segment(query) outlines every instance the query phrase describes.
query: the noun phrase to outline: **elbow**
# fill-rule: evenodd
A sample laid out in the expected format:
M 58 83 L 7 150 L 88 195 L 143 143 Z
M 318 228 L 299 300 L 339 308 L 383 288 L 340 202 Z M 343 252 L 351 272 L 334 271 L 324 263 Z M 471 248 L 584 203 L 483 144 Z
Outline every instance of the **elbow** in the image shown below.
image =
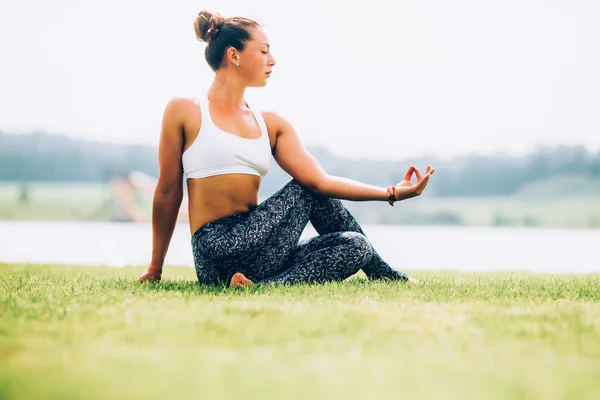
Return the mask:
M 308 189 L 319 195 L 327 195 L 329 192 L 329 179 L 328 175 L 324 175 L 316 179 L 309 185 L 308 184 Z
M 152 208 L 154 211 L 159 210 L 164 213 L 169 213 L 175 210 L 179 210 L 181 206 L 183 198 L 182 194 L 176 192 L 170 193 L 166 193 L 156 192 L 154 196 L 152 204 Z
M 157 185 L 154 195 L 155 199 L 166 202 L 173 202 L 180 203 L 183 198 L 183 186 L 170 186 Z

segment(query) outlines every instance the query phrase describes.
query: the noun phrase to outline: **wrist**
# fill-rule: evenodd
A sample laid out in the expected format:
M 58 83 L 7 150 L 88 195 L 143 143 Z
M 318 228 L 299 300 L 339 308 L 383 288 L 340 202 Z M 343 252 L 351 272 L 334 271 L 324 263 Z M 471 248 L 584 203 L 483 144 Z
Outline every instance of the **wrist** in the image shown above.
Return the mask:
M 397 198 L 397 190 L 395 186 L 388 186 L 387 189 L 387 198 L 388 204 L 393 207 L 398 199 Z
M 162 265 L 162 264 L 151 263 L 148 268 L 149 273 L 150 272 L 157 273 L 162 273 L 163 266 Z
M 415 194 L 414 187 L 408 187 L 400 185 L 396 185 L 398 186 L 395 186 L 395 197 L 396 201 L 400 201 L 404 200 L 409 199 L 415 196 Z

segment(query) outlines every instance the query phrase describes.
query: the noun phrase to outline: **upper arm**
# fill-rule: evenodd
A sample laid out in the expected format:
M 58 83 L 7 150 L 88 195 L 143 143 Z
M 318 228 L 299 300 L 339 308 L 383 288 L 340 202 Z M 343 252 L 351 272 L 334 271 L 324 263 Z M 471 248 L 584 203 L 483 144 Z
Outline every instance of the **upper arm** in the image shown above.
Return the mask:
M 280 167 L 302 185 L 314 191 L 318 190 L 327 177 L 326 173 L 312 154 L 305 148 L 293 126 L 286 120 L 277 114 L 272 112 L 264 112 L 263 116 L 269 130 L 275 132 L 275 144 L 273 152 L 274 158 Z
M 183 193 L 183 170 L 181 161 L 184 141 L 184 119 L 185 99 L 176 98 L 169 101 L 165 108 L 163 116 L 159 144 L 158 153 L 159 175 L 156 190 L 166 195 Z

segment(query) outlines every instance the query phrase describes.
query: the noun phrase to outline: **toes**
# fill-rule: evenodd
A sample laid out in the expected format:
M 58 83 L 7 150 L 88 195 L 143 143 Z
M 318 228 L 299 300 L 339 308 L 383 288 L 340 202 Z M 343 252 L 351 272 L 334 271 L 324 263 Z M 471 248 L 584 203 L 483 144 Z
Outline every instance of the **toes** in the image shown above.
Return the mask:
M 242 273 L 238 272 L 232 276 L 230 283 L 230 287 L 238 287 L 253 286 L 253 282 L 247 278 L 242 274 Z

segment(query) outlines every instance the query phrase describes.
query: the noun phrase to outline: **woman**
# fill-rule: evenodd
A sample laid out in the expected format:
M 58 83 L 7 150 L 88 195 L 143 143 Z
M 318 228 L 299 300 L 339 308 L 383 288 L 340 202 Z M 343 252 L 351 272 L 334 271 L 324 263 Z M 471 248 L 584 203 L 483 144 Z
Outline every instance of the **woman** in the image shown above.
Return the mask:
M 359 225 L 338 199 L 358 201 L 378 200 L 390 203 L 421 195 L 435 169 L 428 166 L 424 176 L 412 165 L 398 185 L 383 188 L 328 175 L 304 147 L 294 129 L 284 118 L 273 112 L 259 112 L 243 98 L 246 88 L 265 86 L 275 64 L 266 35 L 256 22 L 242 17 L 226 18 L 202 10 L 194 22 L 195 33 L 198 39 L 207 43 L 205 58 L 215 73 L 215 78 L 206 96 L 195 99 L 175 98 L 168 103 L 164 112 L 159 147 L 159 176 L 154 196 L 152 217 L 153 237 L 152 260 L 146 272 L 140 276 L 140 281 L 160 280 L 164 261 L 183 196 L 183 174 L 188 184 L 188 209 L 196 274 L 200 283 L 242 286 L 263 283 L 321 282 L 345 279 L 361 269 L 371 278 L 417 282 L 405 275 L 392 269 L 374 250 Z M 272 158 L 294 179 L 258 206 L 258 193 L 261 179 L 267 173 Z M 298 241 L 309 220 L 320 235 L 306 240 Z M 417 179 L 416 185 L 411 183 L 413 172 Z

